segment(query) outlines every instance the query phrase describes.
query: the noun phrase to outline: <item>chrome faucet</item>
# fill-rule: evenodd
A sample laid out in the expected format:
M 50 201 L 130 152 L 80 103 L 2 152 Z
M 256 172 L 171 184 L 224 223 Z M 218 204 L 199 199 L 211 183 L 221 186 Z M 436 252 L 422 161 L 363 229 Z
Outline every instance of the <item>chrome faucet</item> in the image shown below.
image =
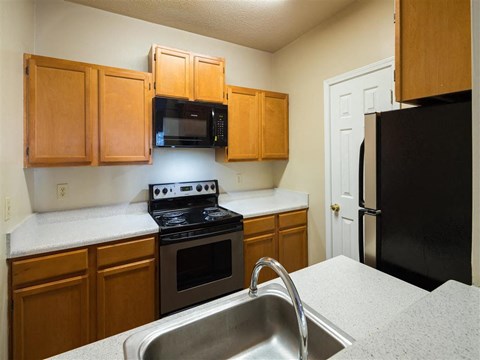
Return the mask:
M 307 360 L 308 355 L 308 351 L 307 347 L 308 343 L 308 331 L 306 319 L 301 300 L 297 290 L 292 280 L 283 266 L 279 262 L 272 258 L 268 257 L 263 257 L 257 261 L 252 272 L 249 294 L 252 298 L 257 296 L 257 291 L 258 277 L 261 269 L 266 266 L 275 271 L 281 278 L 287 290 L 292 302 L 295 312 L 298 326 L 299 336 L 299 343 L 300 347 L 299 352 L 299 360 Z

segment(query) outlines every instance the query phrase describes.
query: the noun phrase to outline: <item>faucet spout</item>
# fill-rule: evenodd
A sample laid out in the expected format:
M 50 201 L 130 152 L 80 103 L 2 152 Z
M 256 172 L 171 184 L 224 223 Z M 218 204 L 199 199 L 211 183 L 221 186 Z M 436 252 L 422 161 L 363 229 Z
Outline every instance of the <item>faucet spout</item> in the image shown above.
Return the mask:
M 272 258 L 268 257 L 263 257 L 257 261 L 253 270 L 250 283 L 249 295 L 254 298 L 257 294 L 257 290 L 258 278 L 260 271 L 263 267 L 268 267 L 275 271 L 282 280 L 287 290 L 292 302 L 295 312 L 298 326 L 299 336 L 299 360 L 307 360 L 308 356 L 308 351 L 307 347 L 308 343 L 308 331 L 306 319 L 301 300 L 297 290 L 292 280 L 283 266 L 279 262 Z

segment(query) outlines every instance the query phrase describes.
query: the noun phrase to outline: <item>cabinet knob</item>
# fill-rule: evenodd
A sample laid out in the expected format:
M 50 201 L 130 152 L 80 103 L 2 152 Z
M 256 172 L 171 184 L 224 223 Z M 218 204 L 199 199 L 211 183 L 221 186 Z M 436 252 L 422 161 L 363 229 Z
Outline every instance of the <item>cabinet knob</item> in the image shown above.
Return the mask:
M 340 207 L 339 204 L 335 204 L 337 203 L 333 204 L 330 206 L 331 210 L 335 212 L 336 213 L 338 213 L 340 211 Z

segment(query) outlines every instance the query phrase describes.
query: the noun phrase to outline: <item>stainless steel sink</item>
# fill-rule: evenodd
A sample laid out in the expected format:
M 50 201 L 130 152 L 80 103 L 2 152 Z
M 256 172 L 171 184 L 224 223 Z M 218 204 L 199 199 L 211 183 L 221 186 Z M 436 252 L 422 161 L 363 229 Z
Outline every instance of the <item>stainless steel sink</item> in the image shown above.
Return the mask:
M 196 308 L 190 315 L 167 318 L 156 327 L 133 334 L 124 343 L 125 359 L 225 359 L 229 358 L 264 359 L 296 359 L 299 353 L 298 328 L 294 311 L 288 295 L 282 287 L 275 283 L 259 288 L 257 298 L 252 298 L 245 292 Z M 308 325 L 308 347 L 309 359 L 326 359 L 351 344 L 354 340 L 304 303 L 303 303 Z

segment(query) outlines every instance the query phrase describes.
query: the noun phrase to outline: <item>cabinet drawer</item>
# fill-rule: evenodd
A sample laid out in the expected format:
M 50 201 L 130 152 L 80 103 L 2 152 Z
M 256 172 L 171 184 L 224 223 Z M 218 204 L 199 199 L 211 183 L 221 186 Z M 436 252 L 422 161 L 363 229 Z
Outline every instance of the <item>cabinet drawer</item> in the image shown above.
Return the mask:
M 106 246 L 101 246 L 97 248 L 97 266 L 100 267 L 107 266 L 124 262 L 143 258 L 155 255 L 155 240 L 154 236 L 149 238 L 142 239 Z
M 289 213 L 279 214 L 279 228 L 282 229 L 291 227 L 295 226 L 304 225 L 307 223 L 307 212 L 306 210 L 303 210 L 299 211 L 291 212 Z
M 259 233 L 270 232 L 275 231 L 275 217 L 274 215 L 268 216 L 250 219 L 244 220 L 244 235 L 246 236 Z
M 25 260 L 15 261 L 12 264 L 12 283 L 14 287 L 24 284 L 47 279 L 66 275 L 86 271 L 88 267 L 88 249 L 79 250 L 51 255 L 38 257 Z

